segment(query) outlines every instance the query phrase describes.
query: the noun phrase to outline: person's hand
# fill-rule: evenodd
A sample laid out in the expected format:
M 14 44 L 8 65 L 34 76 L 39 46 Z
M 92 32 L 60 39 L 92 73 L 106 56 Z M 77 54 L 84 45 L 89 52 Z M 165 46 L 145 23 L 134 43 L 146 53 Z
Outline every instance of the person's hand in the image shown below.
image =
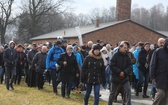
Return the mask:
M 66 66 L 67 64 L 66 60 L 65 62 L 64 60 L 63 65 Z
M 120 72 L 119 76 L 122 77 L 124 77 L 124 72 Z
M 76 77 L 79 77 L 79 74 L 77 72 Z

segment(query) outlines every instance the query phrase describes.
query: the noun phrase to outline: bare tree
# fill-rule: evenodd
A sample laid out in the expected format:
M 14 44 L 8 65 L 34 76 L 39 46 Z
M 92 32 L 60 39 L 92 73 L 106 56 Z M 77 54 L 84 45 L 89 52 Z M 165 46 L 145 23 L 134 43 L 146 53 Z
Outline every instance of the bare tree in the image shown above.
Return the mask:
M 151 18 L 150 23 L 150 27 L 155 30 L 161 30 L 162 28 L 163 21 L 164 11 L 164 6 L 162 4 L 158 4 L 158 5 L 153 6 L 150 11 L 150 20 Z
M 51 20 L 52 16 L 55 17 L 57 15 L 66 11 L 68 7 L 68 6 L 64 4 L 69 3 L 71 3 L 72 0 L 56 0 L 58 1 L 50 0 L 24 0 L 26 1 L 22 2 L 22 6 L 21 8 L 23 11 L 24 14 L 26 11 L 29 21 L 29 25 L 28 29 L 25 29 L 29 32 L 27 32 L 29 36 L 29 38 L 34 37 L 38 35 L 43 34 L 47 32 L 49 31 L 46 28 L 49 24 L 48 25 L 49 19 L 48 20 L 49 15 Z M 51 11 L 55 11 L 54 13 Z M 56 19 L 55 21 L 57 21 Z
M 0 27 L 1 41 L 2 44 L 5 44 L 5 37 L 6 29 L 9 23 L 9 19 L 11 15 L 11 10 L 13 2 L 13 0 L 1 0 L 0 3 L 0 10 L 1 8 L 0 13 Z

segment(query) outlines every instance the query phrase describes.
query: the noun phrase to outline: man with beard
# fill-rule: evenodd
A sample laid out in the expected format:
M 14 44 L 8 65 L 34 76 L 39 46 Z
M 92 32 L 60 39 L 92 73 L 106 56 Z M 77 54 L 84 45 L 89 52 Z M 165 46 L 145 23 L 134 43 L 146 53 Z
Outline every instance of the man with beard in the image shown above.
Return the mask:
M 16 64 L 18 60 L 18 54 L 16 50 L 14 49 L 15 45 L 14 41 L 10 41 L 9 43 L 9 47 L 6 49 L 5 49 L 3 57 L 5 66 L 5 71 L 6 69 L 5 73 L 6 81 L 6 88 L 8 91 L 10 86 L 14 91 L 13 83 L 15 79 L 16 73 Z M 10 79 L 10 75 L 11 77 L 11 82 Z
M 156 97 L 153 103 L 153 105 L 167 105 L 168 93 L 168 68 L 167 70 L 168 66 L 168 39 L 165 39 L 165 41 L 164 46 L 155 50 L 152 56 L 152 58 L 150 64 L 150 77 L 153 83 L 154 84 L 156 85 L 157 91 Z

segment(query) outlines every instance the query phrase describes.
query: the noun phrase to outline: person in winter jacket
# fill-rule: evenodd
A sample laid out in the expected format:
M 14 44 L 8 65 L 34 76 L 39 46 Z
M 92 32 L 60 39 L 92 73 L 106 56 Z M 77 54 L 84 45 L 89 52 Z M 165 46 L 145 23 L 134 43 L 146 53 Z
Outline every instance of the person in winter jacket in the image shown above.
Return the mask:
M 88 105 L 88 100 L 92 90 L 92 86 L 94 86 L 94 105 L 98 105 L 99 103 L 99 99 L 100 85 L 102 84 L 104 86 L 106 81 L 105 74 L 105 68 L 103 60 L 101 55 L 99 46 L 95 45 L 89 53 L 89 54 L 85 59 L 83 64 L 82 69 L 81 79 L 82 83 L 86 83 L 86 92 L 84 98 L 84 105 Z
M 14 82 L 16 85 L 16 81 L 18 85 L 20 85 L 21 79 L 21 77 L 24 71 L 22 70 L 24 69 L 27 58 L 26 54 L 23 52 L 24 47 L 20 44 L 18 44 L 16 48 L 17 51 L 19 56 L 16 68 L 16 77 Z
M 139 71 L 138 70 L 139 77 L 136 89 L 136 96 L 139 96 L 139 87 L 141 87 L 141 83 L 142 85 L 144 80 L 143 92 L 143 96 L 141 97 L 145 98 L 149 98 L 148 94 L 147 96 L 147 91 L 149 80 L 149 65 L 147 61 L 148 61 L 148 56 L 150 49 L 150 44 L 151 43 L 148 42 L 144 43 L 144 46 L 139 53 L 138 58 L 138 63 L 139 63 L 138 67 Z
M 123 99 L 123 104 L 130 105 L 131 105 L 131 93 L 129 79 L 129 74 L 131 71 L 132 70 L 131 65 L 131 61 L 127 53 L 128 49 L 128 48 L 127 44 L 123 41 L 122 41 L 119 46 L 119 47 L 118 51 L 114 54 L 111 60 L 110 65 L 112 77 L 112 86 L 110 92 L 109 98 L 108 105 L 112 105 L 114 101 L 115 96 L 117 95 L 118 89 L 120 89 L 121 86 L 123 89 L 123 93 L 126 98 L 125 99 L 124 101 Z
M 61 54 L 57 61 L 57 64 L 60 65 L 61 69 L 60 70 L 60 75 L 59 79 L 62 83 L 61 88 L 61 94 L 64 99 L 65 96 L 65 92 L 67 95 L 67 97 L 70 98 L 71 88 L 74 82 L 75 78 L 76 77 L 74 76 L 79 77 L 79 70 L 77 61 L 75 56 L 72 52 L 72 46 L 70 45 L 68 45 L 66 49 L 66 53 Z M 67 89 L 64 88 L 67 86 Z M 66 89 L 66 92 L 65 91 Z
M 57 85 L 61 82 L 57 81 L 55 80 L 57 80 L 56 65 L 58 59 L 62 52 L 63 54 L 64 52 L 64 51 L 61 47 L 62 42 L 58 40 L 49 51 L 46 59 L 46 69 L 50 71 L 52 82 L 53 90 L 54 94 L 58 94 L 57 91 L 58 93 L 57 89 Z
M 139 63 L 138 65 L 138 59 L 139 51 L 140 53 L 142 46 L 143 48 L 144 43 L 143 42 L 139 42 L 134 52 L 133 53 L 133 54 L 136 59 L 136 63 L 134 64 L 133 65 L 133 72 L 135 76 L 135 80 L 133 84 L 133 88 L 136 89 L 137 83 L 139 78 L 138 67 Z M 142 85 L 140 89 L 141 91 L 142 87 Z
M 156 49 L 164 46 L 165 39 L 163 38 L 159 38 L 157 42 L 157 46 L 153 50 L 150 50 L 150 52 L 149 52 L 149 56 L 148 56 L 148 64 L 150 64 L 152 56 L 154 52 Z M 156 93 L 156 87 L 155 87 L 155 84 L 153 84 L 151 85 L 151 95 L 152 95 L 152 100 L 154 101 L 155 98 L 155 93 Z M 149 69 L 151 69 L 149 68 Z M 149 66 L 150 67 L 150 66 Z
M 34 44 L 33 43 L 31 51 L 28 53 L 27 60 L 29 64 L 29 71 L 28 75 L 29 73 L 28 78 L 28 82 L 27 83 L 28 87 L 36 87 L 36 80 L 35 82 L 36 78 L 36 75 L 35 68 L 30 68 L 32 64 L 33 59 L 35 55 L 38 51 L 37 50 L 37 46 L 38 45 Z
M 9 47 L 6 49 L 5 50 L 3 56 L 5 68 L 5 72 L 6 82 L 6 88 L 8 91 L 10 86 L 12 90 L 13 89 L 14 89 L 13 85 L 14 79 L 15 81 L 16 71 L 16 64 L 18 60 L 18 54 L 16 50 L 14 49 L 15 45 L 14 41 L 10 41 L 9 43 Z M 11 77 L 11 82 L 10 79 L 10 75 Z
M 2 46 L 0 46 L 0 84 L 2 84 L 4 79 L 5 70 L 3 57 L 4 49 L 4 47 Z
M 167 70 L 168 66 L 168 40 L 166 37 L 165 41 L 164 46 L 155 50 L 152 56 L 152 58 L 150 64 L 150 77 L 153 83 L 154 84 L 155 84 L 157 89 L 157 93 L 154 101 L 152 105 L 167 105 L 168 103 L 167 101 L 168 97 L 168 68 Z
M 42 48 L 40 52 L 36 53 L 35 57 L 33 59 L 32 64 L 32 68 L 35 68 L 36 74 L 36 84 L 38 88 L 38 90 L 43 89 L 44 81 L 43 73 L 46 68 L 46 58 L 48 49 L 47 46 L 42 46 Z
M 74 46 L 73 48 L 73 52 L 76 58 L 80 72 L 81 72 L 81 68 L 83 63 L 82 61 L 82 57 L 80 52 L 79 51 L 79 47 L 78 46 Z M 80 81 L 80 77 L 76 77 L 75 79 L 75 83 L 76 93 L 80 93 L 80 90 L 78 86 L 79 86 Z

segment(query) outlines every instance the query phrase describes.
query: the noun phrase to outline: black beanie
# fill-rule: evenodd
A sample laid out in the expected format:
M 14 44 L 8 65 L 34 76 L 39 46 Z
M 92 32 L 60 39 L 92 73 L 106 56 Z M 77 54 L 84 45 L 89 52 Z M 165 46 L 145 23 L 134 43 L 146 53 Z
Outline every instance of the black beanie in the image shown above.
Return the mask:
M 100 50 L 100 49 L 98 45 L 94 45 L 93 47 L 93 51 L 96 50 Z
M 59 45 L 63 44 L 62 43 L 61 41 L 58 41 L 54 44 Z

